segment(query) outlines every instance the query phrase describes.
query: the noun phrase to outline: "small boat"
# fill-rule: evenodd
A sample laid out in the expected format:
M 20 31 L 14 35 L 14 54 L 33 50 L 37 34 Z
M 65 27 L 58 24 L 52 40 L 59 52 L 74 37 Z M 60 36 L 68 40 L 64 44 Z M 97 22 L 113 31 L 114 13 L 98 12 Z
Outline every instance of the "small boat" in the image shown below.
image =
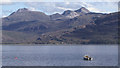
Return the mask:
M 87 55 L 85 55 L 84 58 L 84 60 L 91 60 L 89 61 L 93 60 L 93 58 Z

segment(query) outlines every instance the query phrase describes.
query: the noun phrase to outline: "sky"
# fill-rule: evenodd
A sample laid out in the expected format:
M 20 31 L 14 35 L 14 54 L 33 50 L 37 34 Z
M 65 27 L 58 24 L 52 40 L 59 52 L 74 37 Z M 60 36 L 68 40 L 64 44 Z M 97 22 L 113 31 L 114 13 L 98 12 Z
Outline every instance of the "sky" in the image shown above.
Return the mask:
M 117 12 L 118 10 L 118 2 L 108 2 L 110 1 L 102 2 L 96 2 L 98 1 L 92 2 L 83 2 L 85 1 L 79 2 L 71 2 L 67 1 L 63 2 L 65 1 L 61 2 L 28 2 L 30 1 L 24 2 L 11 2 L 8 0 L 8 2 L 4 2 L 0 4 L 0 10 L 2 10 L 2 12 L 0 12 L 0 16 L 3 17 L 5 17 L 11 14 L 11 13 L 16 11 L 21 8 L 27 8 L 32 11 L 38 11 L 43 12 L 48 15 L 54 14 L 56 13 L 60 13 L 60 14 L 67 10 L 71 10 L 73 11 L 78 9 L 82 7 L 84 7 L 91 11 L 92 12 L 107 13 Z

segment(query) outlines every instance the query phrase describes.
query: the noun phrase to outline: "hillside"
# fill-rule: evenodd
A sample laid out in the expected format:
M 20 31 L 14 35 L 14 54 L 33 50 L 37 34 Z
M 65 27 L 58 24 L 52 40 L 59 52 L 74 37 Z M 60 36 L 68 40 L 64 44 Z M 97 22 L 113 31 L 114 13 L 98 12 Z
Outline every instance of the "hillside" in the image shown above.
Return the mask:
M 51 33 L 44 35 L 40 36 L 38 39 L 37 43 L 45 43 L 60 44 L 117 44 L 118 42 L 118 13 L 113 13 L 103 16 L 100 17 L 94 21 L 95 23 L 87 25 L 85 25 L 82 29 L 81 27 L 77 27 L 72 29 L 62 31 L 54 32 L 56 33 Z
M 8 16 L 9 17 L 2 18 L 2 27 L 3 33 L 2 31 L 3 37 L 3 43 L 25 43 L 44 44 L 116 44 L 118 41 L 118 35 L 117 37 L 118 31 L 118 13 L 105 14 L 99 13 L 91 12 L 87 9 L 83 7 L 79 9 L 74 11 L 68 10 L 65 11 L 61 14 L 57 13 L 52 15 L 46 15 L 45 13 L 37 11 L 31 11 L 26 8 L 19 9 Z
M 28 44 L 34 41 L 33 39 L 37 39 L 35 38 L 40 37 L 36 34 L 32 34 L 34 33 L 29 34 L 21 32 L 9 31 L 4 31 L 3 29 L 2 34 L 2 43 L 5 44 L 21 44 L 19 43 L 24 44 L 28 43 L 26 44 Z

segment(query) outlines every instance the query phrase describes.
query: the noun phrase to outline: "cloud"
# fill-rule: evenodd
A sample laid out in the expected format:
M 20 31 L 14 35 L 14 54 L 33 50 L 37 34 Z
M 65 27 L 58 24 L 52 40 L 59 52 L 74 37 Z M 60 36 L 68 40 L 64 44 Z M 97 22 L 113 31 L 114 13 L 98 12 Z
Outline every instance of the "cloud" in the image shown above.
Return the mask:
M 88 10 L 92 12 L 107 13 L 111 13 L 109 12 L 113 11 L 113 8 L 116 12 L 115 7 L 116 9 L 116 7 L 113 2 L 108 3 L 110 2 L 91 2 L 93 3 L 89 2 L 71 2 L 67 1 L 65 2 L 32 2 L 26 3 L 28 7 L 34 7 L 34 9 L 44 12 L 48 14 L 52 14 L 56 12 L 61 13 L 62 13 L 66 10 L 73 10 L 73 11 L 78 9 L 82 7 L 84 7 L 88 9 Z M 111 7 L 112 9 L 110 9 Z M 110 10 L 107 10 L 108 9 Z
M 68 2 L 70 1 L 62 2 L 22 2 L 24 3 L 20 2 L 18 2 L 14 3 L 16 2 L 11 2 L 11 0 L 7 0 L 5 1 L 13 4 L 9 5 L 4 5 L 7 6 L 3 8 L 4 10 L 4 14 L 2 15 L 7 15 L 13 12 L 14 11 L 15 11 L 20 8 L 25 8 L 25 7 L 33 11 L 40 11 L 45 13 L 49 15 L 56 13 L 60 13 L 60 14 L 64 12 L 66 10 L 73 10 L 73 11 L 82 8 L 80 7 L 84 7 L 86 8 L 92 12 L 108 13 L 115 11 L 118 11 L 115 9 L 119 9 L 117 8 L 118 4 L 117 3 L 109 2 Z
M 11 4 L 13 2 L 10 0 L 0 0 L 0 5 Z
M 81 2 L 81 6 L 86 7 L 89 11 L 94 12 L 102 12 L 100 10 L 94 7 L 94 5 L 90 4 L 88 3 L 90 2 Z
M 10 0 L 13 2 L 119 2 L 119 0 Z
M 56 12 L 62 13 L 63 12 L 66 10 L 73 10 L 81 8 L 81 5 L 77 3 L 65 2 L 33 2 L 35 3 L 31 2 L 33 3 L 30 2 L 28 3 L 26 3 L 28 7 L 33 7 L 39 10 L 48 14 L 52 14 Z
M 74 9 L 68 8 L 60 7 L 56 7 L 59 9 L 66 10 L 72 10 Z
M 6 15 L 3 15 L 2 18 L 7 17 Z
M 71 4 L 69 3 L 71 2 L 66 2 L 67 5 Z
M 63 1 L 72 2 L 119 2 L 119 0 L 65 0 Z
M 99 12 L 102 12 L 97 9 L 92 7 L 91 7 L 86 8 L 90 11 L 95 12 L 101 13 Z
M 92 4 L 94 8 L 99 9 L 100 12 L 104 13 L 117 12 L 118 10 L 118 3 L 116 2 L 92 2 L 94 3 L 90 3 Z
M 59 12 L 60 13 L 64 11 L 65 10 L 70 9 L 72 8 L 67 8 L 60 5 L 58 5 L 62 3 L 51 2 L 33 2 L 35 3 L 31 2 L 33 3 L 30 2 L 25 4 L 29 7 L 35 7 L 33 8 L 42 12 L 44 12 L 48 14 L 52 14 L 56 12 Z M 68 3 L 67 2 L 67 4 L 68 4 Z M 62 4 L 62 5 L 63 5 L 64 4 Z
M 29 10 L 34 11 L 39 11 L 35 8 L 33 7 L 30 7 Z
M 112 0 L 104 0 L 104 1 L 102 0 L 97 1 L 99 0 L 94 1 L 96 0 L 94 0 L 90 2 L 89 2 L 90 0 L 85 1 L 81 0 L 75 1 L 77 0 L 63 0 L 65 1 L 61 0 L 57 1 L 59 0 L 50 1 L 52 0 L 47 1 L 49 0 L 0 0 L 0 9 L 3 10 L 4 13 L 0 13 L 1 16 L 2 14 L 6 16 L 7 15 L 8 15 L 14 11 L 15 11 L 20 8 L 25 8 L 25 7 L 33 11 L 40 11 L 45 13 L 49 15 L 56 13 L 62 13 L 66 10 L 73 10 L 73 11 L 78 9 L 82 7 L 84 7 L 93 12 L 107 13 L 116 12 L 118 11 L 118 7 L 120 11 L 120 8 L 118 6 L 118 2 L 113 3 L 113 2 L 110 1 L 114 1 Z M 1 9 L 1 5 L 5 6 L 3 7 L 5 8 Z M 100 2 L 98 1 L 102 1 Z M 115 1 L 117 0 L 114 0 Z M 57 2 L 54 2 L 55 1 Z M 15 3 L 17 4 L 14 4 Z M 20 4 L 21 3 L 23 4 Z

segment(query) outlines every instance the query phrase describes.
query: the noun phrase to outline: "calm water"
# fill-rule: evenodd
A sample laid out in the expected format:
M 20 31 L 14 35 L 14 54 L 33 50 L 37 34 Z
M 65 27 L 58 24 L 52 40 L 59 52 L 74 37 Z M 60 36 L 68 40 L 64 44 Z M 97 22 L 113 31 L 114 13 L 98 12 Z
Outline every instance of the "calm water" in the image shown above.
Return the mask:
M 3 52 L 2 57 L 3 55 L 2 60 L 3 60 L 2 63 L 3 66 L 117 66 L 118 62 L 118 46 L 116 45 L 107 45 L 109 46 L 99 45 L 95 46 L 94 44 L 93 46 L 91 45 L 72 46 L 38 46 L 36 45 L 32 46 L 24 45 L 26 46 L 16 45 L 13 46 L 9 45 L 3 45 L 3 49 L 2 54 Z M 87 61 L 83 60 L 83 56 L 86 54 L 91 56 L 95 59 L 92 61 Z

